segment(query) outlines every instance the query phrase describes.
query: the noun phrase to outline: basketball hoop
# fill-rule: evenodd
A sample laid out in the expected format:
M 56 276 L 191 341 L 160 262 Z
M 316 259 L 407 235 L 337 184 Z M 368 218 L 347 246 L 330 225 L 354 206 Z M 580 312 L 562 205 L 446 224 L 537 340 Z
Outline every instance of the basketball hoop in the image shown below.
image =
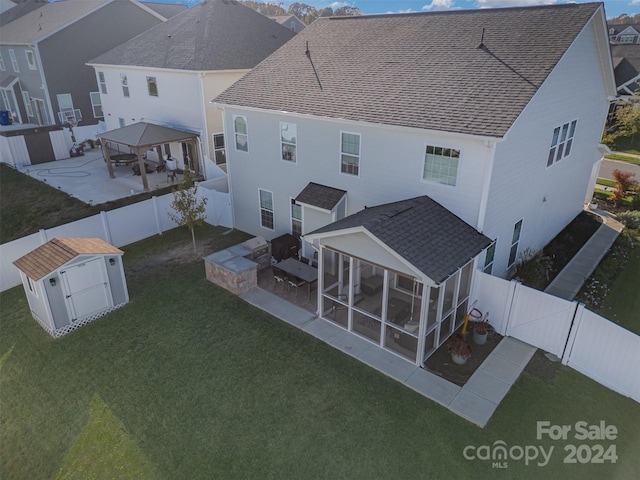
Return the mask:
M 76 139 L 73 130 L 78 124 L 81 119 L 82 121 L 82 115 L 80 109 L 69 109 L 67 110 L 59 111 L 58 114 L 60 122 L 65 126 L 69 128 L 71 136 L 72 142 L 76 144 Z

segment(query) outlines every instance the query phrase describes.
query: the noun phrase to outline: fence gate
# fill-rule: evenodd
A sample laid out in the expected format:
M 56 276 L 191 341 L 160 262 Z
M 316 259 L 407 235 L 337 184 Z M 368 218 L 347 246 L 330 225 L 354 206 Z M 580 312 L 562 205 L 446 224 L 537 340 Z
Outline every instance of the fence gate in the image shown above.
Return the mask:
M 569 332 L 577 307 L 577 303 L 565 300 L 518 284 L 515 290 L 510 312 L 506 329 L 506 335 L 514 337 L 560 357 L 562 357 Z

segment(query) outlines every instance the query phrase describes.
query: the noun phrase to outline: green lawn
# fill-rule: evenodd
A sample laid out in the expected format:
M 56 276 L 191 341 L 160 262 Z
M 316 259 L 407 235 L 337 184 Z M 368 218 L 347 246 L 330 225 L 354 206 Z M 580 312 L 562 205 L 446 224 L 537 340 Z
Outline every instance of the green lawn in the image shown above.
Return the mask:
M 203 262 L 150 262 L 150 255 L 190 243 L 188 230 L 175 230 L 123 249 L 131 300 L 128 305 L 58 340 L 51 339 L 31 317 L 21 287 L 0 294 L 0 325 L 1 479 L 125 479 L 291 479 L 554 478 L 634 478 L 640 456 L 640 405 L 605 388 L 569 368 L 560 365 L 553 380 L 545 381 L 524 372 L 483 430 L 324 343 L 256 309 L 205 280 Z M 503 441 L 510 447 L 555 447 L 548 466 L 525 465 L 523 460 L 509 460 L 507 469 L 492 469 L 490 461 L 464 460 L 464 447 L 490 445 Z M 616 440 L 578 441 L 571 434 L 567 440 L 536 439 L 536 421 L 573 425 L 579 421 L 616 426 Z M 616 446 L 616 464 L 563 464 L 568 444 Z M 197 231 L 198 238 L 208 237 L 218 249 L 239 242 L 244 235 L 210 227 Z
M 605 158 L 613 160 L 618 160 L 627 162 L 632 163 L 640 164 L 640 158 L 628 155 L 620 154 L 610 154 L 605 156 Z M 639 154 L 635 151 L 629 152 Z

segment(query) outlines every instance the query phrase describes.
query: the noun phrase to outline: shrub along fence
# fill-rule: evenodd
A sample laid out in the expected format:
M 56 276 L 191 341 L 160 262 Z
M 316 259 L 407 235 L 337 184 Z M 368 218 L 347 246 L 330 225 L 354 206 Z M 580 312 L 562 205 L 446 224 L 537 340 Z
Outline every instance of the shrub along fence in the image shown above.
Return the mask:
M 474 282 L 474 290 L 478 299 L 477 308 L 490 314 L 489 322 L 500 335 L 511 336 L 556 355 L 562 362 L 614 391 L 640 402 L 640 336 L 585 308 L 583 304 L 563 299 L 525 286 L 515 281 L 508 281 L 476 271 Z
M 173 198 L 173 194 L 167 194 L 113 210 L 49 229 L 0 245 L 0 292 L 21 284 L 19 272 L 12 262 L 53 238 L 71 237 L 88 238 L 100 238 L 117 247 L 127 245 L 174 228 L 177 226 L 168 216 Z M 207 224 L 232 227 L 230 209 L 229 194 L 207 188 L 198 188 L 198 195 L 208 198 L 207 207 Z

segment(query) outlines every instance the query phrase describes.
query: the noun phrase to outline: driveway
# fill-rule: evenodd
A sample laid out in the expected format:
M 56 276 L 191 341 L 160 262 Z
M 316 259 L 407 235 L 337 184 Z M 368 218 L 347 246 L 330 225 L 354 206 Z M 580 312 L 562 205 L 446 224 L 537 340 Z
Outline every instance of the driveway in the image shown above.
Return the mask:
M 88 204 L 99 204 L 136 194 L 143 193 L 142 178 L 133 174 L 131 166 L 114 167 L 114 179 L 109 178 L 108 170 L 100 149 L 88 149 L 83 156 L 22 167 L 21 171 L 38 180 L 42 181 L 71 195 Z M 150 190 L 154 190 L 171 185 L 166 173 L 154 173 L 146 174 Z

